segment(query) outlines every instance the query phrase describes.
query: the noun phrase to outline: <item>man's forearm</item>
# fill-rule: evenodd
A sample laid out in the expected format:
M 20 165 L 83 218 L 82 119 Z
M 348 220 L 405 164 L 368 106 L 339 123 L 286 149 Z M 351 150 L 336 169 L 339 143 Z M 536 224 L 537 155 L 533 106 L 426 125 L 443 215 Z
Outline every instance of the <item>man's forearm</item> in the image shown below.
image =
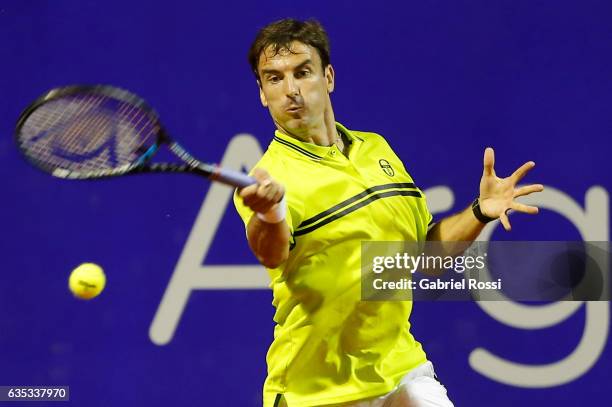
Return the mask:
M 456 242 L 470 242 L 476 239 L 485 225 L 476 218 L 470 206 L 461 212 L 443 219 L 433 226 L 427 234 L 427 241 L 433 241 Z
M 269 268 L 275 268 L 282 264 L 287 259 L 289 252 L 289 243 L 290 235 L 289 228 L 285 220 L 278 223 L 268 223 L 261 220 L 256 216 L 253 216 L 249 222 L 247 229 L 247 233 L 249 245 L 260 263 Z

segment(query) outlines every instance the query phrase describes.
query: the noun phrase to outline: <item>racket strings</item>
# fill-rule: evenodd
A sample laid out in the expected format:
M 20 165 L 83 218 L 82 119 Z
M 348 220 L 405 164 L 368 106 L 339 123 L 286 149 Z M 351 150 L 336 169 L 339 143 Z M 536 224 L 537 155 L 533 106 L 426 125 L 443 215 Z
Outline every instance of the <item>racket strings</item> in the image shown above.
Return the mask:
M 110 158 L 110 148 L 106 148 L 105 141 L 107 141 L 99 135 L 109 131 L 109 123 L 104 117 L 88 115 L 86 117 L 81 114 L 77 123 L 69 123 L 63 122 L 63 125 L 56 126 L 48 136 L 48 142 L 40 146 L 37 152 L 38 159 L 45 159 L 49 165 L 61 167 L 70 167 L 73 169 L 86 170 L 108 165 Z M 96 128 L 96 137 L 82 137 L 92 127 Z
M 98 109 L 103 102 L 103 98 L 99 97 L 90 97 L 85 100 L 84 107 L 77 116 L 79 119 L 66 129 L 64 134 L 68 142 L 56 144 L 56 156 L 60 154 L 64 145 L 68 147 L 67 150 L 69 158 L 75 157 L 79 161 L 83 161 L 88 158 L 96 160 L 104 160 L 113 159 L 113 150 L 110 145 L 108 149 L 104 148 L 109 140 L 109 137 L 103 137 L 112 131 L 112 119 L 105 115 L 99 114 Z
M 22 135 L 26 142 L 26 146 L 34 156 L 52 166 L 62 167 L 69 163 L 72 157 L 75 161 L 78 156 L 90 151 L 94 140 L 92 137 L 77 137 L 83 134 L 86 122 L 83 118 L 88 114 L 87 123 L 94 124 L 91 120 L 91 109 L 96 108 L 102 101 L 101 97 L 90 98 L 76 102 L 69 99 L 62 99 L 43 105 L 31 114 L 22 130 Z M 90 143 L 84 143 L 88 138 Z M 98 121 L 98 127 L 100 127 L 100 121 Z M 88 164 L 94 165 L 93 161 Z
M 121 121 L 121 123 L 129 123 L 131 132 L 132 130 L 140 137 L 131 139 L 132 143 L 127 146 L 129 151 L 135 151 L 141 154 L 144 154 L 148 148 L 150 143 L 155 141 L 161 130 L 159 124 L 150 120 L 147 114 L 143 114 L 141 109 L 131 104 L 123 103 L 119 111 L 120 118 L 126 119 Z
M 87 94 L 66 96 L 45 103 L 31 113 L 22 126 L 19 136 L 21 146 L 29 157 L 33 157 L 41 165 L 49 169 L 56 168 L 81 172 L 114 169 L 130 165 L 154 144 L 161 129 L 154 116 L 148 112 L 133 104 L 104 95 Z
M 92 106 L 94 100 L 75 106 L 79 109 L 75 111 L 72 104 L 58 108 L 58 106 L 44 105 L 39 108 L 39 110 L 28 119 L 31 127 L 35 132 L 33 136 L 30 140 L 34 142 L 42 141 L 37 147 L 45 147 L 55 139 L 50 133 L 57 131 L 60 124 L 65 122 L 67 118 L 72 115 L 81 115 Z M 59 134 L 63 140 L 62 144 L 70 146 L 70 132 L 64 131 Z M 61 103 L 60 100 L 55 103 Z

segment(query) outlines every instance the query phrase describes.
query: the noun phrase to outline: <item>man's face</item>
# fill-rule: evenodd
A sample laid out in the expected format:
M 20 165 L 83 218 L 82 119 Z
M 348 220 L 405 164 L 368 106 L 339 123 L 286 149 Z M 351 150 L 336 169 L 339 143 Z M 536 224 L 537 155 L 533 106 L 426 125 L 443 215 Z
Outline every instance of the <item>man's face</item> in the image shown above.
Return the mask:
M 329 94 L 333 91 L 334 81 L 334 75 L 333 68 L 329 64 L 324 70 L 317 49 L 299 42 L 292 42 L 290 52 L 286 49 L 281 49 L 275 56 L 272 48 L 268 47 L 259 57 L 258 70 L 260 78 L 260 95 L 262 104 L 268 108 L 276 125 L 293 136 L 307 136 L 310 129 L 319 128 L 323 125 L 326 110 L 331 109 Z

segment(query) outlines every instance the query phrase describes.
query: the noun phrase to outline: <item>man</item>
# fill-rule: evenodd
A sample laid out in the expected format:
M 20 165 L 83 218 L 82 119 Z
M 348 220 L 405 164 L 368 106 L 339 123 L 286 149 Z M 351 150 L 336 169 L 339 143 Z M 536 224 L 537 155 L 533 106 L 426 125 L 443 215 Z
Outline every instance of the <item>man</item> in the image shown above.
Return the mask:
M 271 24 L 261 30 L 250 49 L 249 60 L 258 83 L 261 102 L 268 109 L 277 128 L 273 141 L 252 173 L 259 183 L 236 192 L 234 199 L 238 211 L 245 223 L 249 245 L 259 261 L 269 270 L 276 309 L 274 339 L 267 356 L 268 376 L 264 385 L 264 406 L 452 406 L 421 346 L 410 333 L 408 319 L 412 304 L 407 301 L 359 301 L 360 243 L 369 240 L 390 241 L 470 241 L 475 239 L 487 221 L 498 218 L 509 231 L 508 210 L 535 214 L 539 209 L 515 202 L 513 198 L 543 190 L 541 184 L 515 188 L 516 183 L 536 164 L 529 161 L 508 178 L 501 179 L 495 176 L 493 149 L 486 149 L 479 196 L 470 208 L 434 224 L 423 195 L 385 140 L 377 134 L 350 130 L 335 121 L 330 96 L 334 89 L 335 72 L 330 62 L 328 37 L 318 22 L 286 19 Z

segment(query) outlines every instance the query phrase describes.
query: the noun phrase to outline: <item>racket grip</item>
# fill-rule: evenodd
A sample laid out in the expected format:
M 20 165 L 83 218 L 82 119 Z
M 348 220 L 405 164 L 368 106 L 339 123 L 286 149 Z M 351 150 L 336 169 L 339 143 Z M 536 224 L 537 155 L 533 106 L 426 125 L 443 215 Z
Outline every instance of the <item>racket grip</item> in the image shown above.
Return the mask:
M 248 186 L 257 183 L 255 179 L 244 173 L 233 170 L 217 167 L 215 172 L 212 178 L 216 181 L 229 185 L 240 188 Z

